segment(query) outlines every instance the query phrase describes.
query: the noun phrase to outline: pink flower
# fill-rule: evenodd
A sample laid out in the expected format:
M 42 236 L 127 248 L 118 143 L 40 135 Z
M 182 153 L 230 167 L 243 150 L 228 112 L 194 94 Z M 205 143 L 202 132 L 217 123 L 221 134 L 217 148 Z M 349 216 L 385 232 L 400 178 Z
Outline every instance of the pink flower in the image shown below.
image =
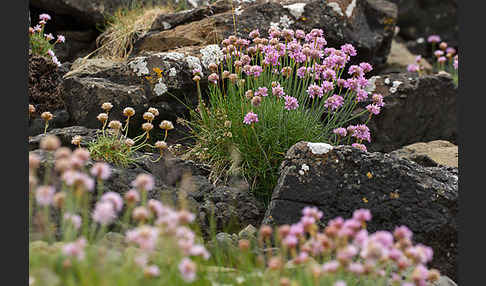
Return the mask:
M 332 110 L 333 110 L 337 109 L 343 105 L 344 101 L 343 97 L 339 96 L 341 95 L 334 95 L 326 99 L 324 106 L 324 107 L 329 108 Z
M 101 179 L 104 180 L 108 179 L 111 174 L 111 168 L 109 164 L 101 162 L 98 162 L 94 164 L 90 171 L 90 172 L 92 175 Z
M 412 239 L 413 234 L 408 227 L 404 226 L 399 226 L 401 227 L 396 227 L 393 234 L 396 239 L 399 240 L 405 239 L 410 240 Z
M 440 36 L 436 35 L 431 35 L 429 36 L 427 41 L 430 43 L 437 43 L 441 41 L 441 40 Z
M 49 41 L 54 39 L 54 35 L 53 37 L 52 33 L 48 33 L 50 34 L 45 34 L 46 39 Z
M 438 58 L 444 55 L 444 52 L 441 50 L 436 50 L 434 53 L 434 55 Z
M 193 245 L 189 252 L 190 255 L 193 256 L 200 256 L 204 258 L 206 260 L 208 260 L 210 256 L 209 252 L 206 250 L 204 246 L 200 245 Z
M 277 83 L 274 87 L 273 81 L 272 83 L 272 94 L 277 97 L 280 97 L 285 95 L 285 93 L 283 89 L 280 85 L 280 83 Z
M 93 212 L 92 217 L 94 221 L 102 225 L 107 225 L 111 223 L 116 219 L 116 215 L 114 207 L 112 203 L 106 201 L 97 203 Z
M 160 271 L 158 267 L 159 266 L 154 265 L 150 265 L 150 266 L 145 267 L 144 271 L 144 275 L 148 277 L 156 277 L 160 275 Z
M 317 220 L 319 220 L 322 218 L 323 214 L 322 210 L 321 212 L 317 207 L 308 207 L 308 206 L 303 208 L 302 212 L 304 216 L 312 217 Z
M 50 48 L 47 52 L 49 56 L 54 57 L 55 57 L 55 54 Z
M 153 189 L 155 184 L 153 176 L 149 174 L 139 174 L 133 182 L 132 180 L 132 186 L 133 186 L 138 189 L 144 191 L 149 191 Z
M 128 204 L 129 203 L 135 203 L 139 201 L 140 201 L 140 196 L 137 190 L 133 189 L 132 189 L 125 193 L 124 197 Z
M 296 246 L 298 242 L 297 236 L 289 234 L 282 240 L 282 244 L 286 246 L 287 247 L 291 248 Z
M 355 137 L 359 140 L 365 140 L 369 142 L 371 142 L 369 129 L 366 125 L 362 124 L 360 125 L 354 126 L 354 132 L 351 133 L 352 138 L 353 137 Z
M 357 53 L 354 47 L 350 44 L 346 44 L 341 46 L 341 51 L 345 53 L 350 56 L 356 56 L 357 54 Z
M 294 110 L 298 108 L 299 106 L 297 98 L 290 96 L 285 96 L 285 109 L 291 111 L 289 110 Z
M 323 95 L 323 88 L 316 84 L 313 84 L 308 87 L 307 92 L 308 93 L 310 98 L 315 98 L 313 97 L 318 96 L 320 99 Z
M 361 62 L 363 63 L 359 63 L 361 64 L 359 65 L 363 71 L 364 72 L 366 73 L 371 71 L 373 70 L 372 66 L 369 63 L 365 62 Z
M 360 274 L 364 273 L 364 266 L 360 263 L 354 262 L 349 264 L 348 269 L 349 271 L 355 274 Z
M 371 105 L 367 105 L 366 108 L 369 112 L 375 115 L 378 115 L 380 112 L 380 107 L 377 106 L 373 104 L 369 104 Z
M 250 124 L 258 122 L 258 115 L 252 112 L 248 112 L 245 116 L 243 122 L 244 123 L 250 125 Z
M 420 70 L 420 66 L 416 64 L 409 64 L 407 67 L 407 71 L 410 72 L 418 72 Z
M 437 61 L 440 63 L 443 63 L 447 61 L 447 58 L 443 56 L 439 57 Z
M 329 81 L 323 81 L 321 85 L 321 87 L 324 93 L 327 93 L 333 90 L 334 88 L 333 83 Z
M 254 30 L 249 33 L 249 37 L 252 39 L 254 39 L 260 36 L 259 30 L 257 29 Z
M 65 213 L 63 217 L 64 220 L 69 222 L 73 225 L 76 230 L 80 228 L 82 221 L 81 217 L 78 215 L 69 213 Z
M 196 277 L 196 264 L 189 259 L 190 258 L 184 257 L 181 261 L 178 266 L 180 272 L 184 281 L 189 283 L 194 281 Z
M 327 262 L 322 265 L 322 271 L 325 273 L 335 273 L 339 267 L 339 262 L 338 262 L 334 260 L 330 260 L 332 261 Z
M 79 260 L 83 260 L 85 256 L 84 249 L 84 248 L 86 244 L 86 240 L 82 237 L 76 241 L 69 243 L 68 243 L 63 246 L 62 251 L 65 256 L 74 257 L 78 259 Z
M 158 217 L 163 213 L 164 209 L 164 207 L 160 201 L 152 199 L 150 199 L 147 204 L 148 208 Z
M 127 231 L 126 236 L 126 241 L 137 244 L 142 250 L 151 251 L 155 249 L 158 239 L 159 233 L 159 229 L 156 227 L 146 226 L 148 225 L 143 225 L 132 230 Z
M 219 78 L 218 74 L 214 73 L 213 73 L 209 75 L 208 78 L 208 79 L 211 83 L 216 84 L 218 83 Z
M 384 106 L 383 97 L 381 94 L 373 94 L 372 99 L 373 103 L 377 106 L 379 107 L 383 107 Z
M 39 19 L 45 21 L 51 20 L 51 19 L 50 15 L 49 15 L 45 13 L 39 15 Z
M 345 137 L 347 134 L 347 132 L 345 128 L 339 127 L 341 128 L 337 128 L 333 130 L 333 133 L 341 137 Z
M 36 195 L 35 193 L 37 203 L 41 206 L 48 206 L 52 204 L 55 191 L 54 187 L 50 186 L 39 186 L 36 191 Z
M 361 222 L 370 221 L 372 217 L 371 212 L 367 209 L 358 209 L 354 211 L 353 215 L 353 219 L 355 219 Z
M 101 201 L 104 202 L 109 202 L 113 204 L 114 209 L 118 212 L 119 212 L 122 210 L 123 206 L 123 200 L 121 196 L 117 193 L 113 192 L 108 192 L 104 194 L 103 194 L 101 198 Z
M 308 69 L 304 66 L 303 66 L 297 69 L 297 76 L 300 78 L 304 78 L 306 74 L 307 70 Z
M 458 70 L 456 69 L 458 69 L 458 57 L 457 54 L 454 58 L 454 62 L 453 63 L 454 69 Z
M 62 35 L 58 35 L 57 39 L 57 43 L 58 42 L 64 43 L 65 41 L 65 37 Z
M 335 282 L 333 286 L 347 286 L 346 282 L 343 281 L 343 280 L 339 280 Z
M 255 93 L 254 92 L 255 96 L 259 96 L 264 97 L 268 96 L 268 89 L 265 87 L 259 87 Z
M 34 31 L 36 32 L 40 32 L 42 29 L 43 28 L 39 25 L 35 25 L 37 26 L 34 26 Z

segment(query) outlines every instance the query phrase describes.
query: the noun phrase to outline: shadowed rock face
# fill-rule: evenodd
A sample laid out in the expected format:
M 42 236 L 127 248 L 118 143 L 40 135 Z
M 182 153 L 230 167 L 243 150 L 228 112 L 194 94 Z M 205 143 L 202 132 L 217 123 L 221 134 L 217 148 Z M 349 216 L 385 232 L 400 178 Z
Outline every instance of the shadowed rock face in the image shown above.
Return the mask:
M 134 55 L 144 51 L 167 51 L 182 46 L 199 46 L 214 43 L 219 43 L 223 39 L 235 33 L 234 25 L 235 21 L 237 37 L 248 38 L 248 33 L 255 29 L 259 29 L 261 35 L 266 38 L 268 29 L 272 26 L 276 26 L 280 28 L 301 29 L 308 32 L 315 28 L 324 30 L 324 34 L 329 46 L 338 47 L 346 43 L 351 43 L 358 49 L 358 56 L 353 60 L 357 62 L 366 61 L 377 67 L 384 64 L 390 49 L 397 12 L 396 4 L 382 0 L 368 0 L 364 1 L 350 0 L 337 0 L 325 2 L 318 0 L 304 0 L 300 1 L 283 1 L 273 2 L 255 1 L 249 4 L 242 4 L 238 7 L 238 15 L 234 18 L 229 1 L 219 1 L 208 7 L 204 7 L 172 14 L 161 15 L 152 23 L 151 31 L 135 43 Z
M 458 0 L 389 0 L 398 5 L 398 19 L 397 24 L 400 28 L 399 35 L 408 40 L 415 40 L 420 37 L 424 37 L 426 39 L 428 35 L 435 34 L 439 35 L 443 40 L 456 47 L 459 45 L 459 31 L 457 10 Z
M 368 147 L 368 151 L 390 152 L 403 146 L 419 142 L 426 142 L 434 140 L 447 140 L 453 143 L 457 142 L 457 133 L 456 104 L 459 90 L 454 85 L 450 77 L 443 75 L 428 75 L 419 77 L 415 74 L 409 73 L 389 73 L 375 77 L 375 88 L 373 93 L 383 94 L 385 104 L 379 115 L 373 117 L 368 123 L 371 133 L 371 142 Z M 360 118 L 361 123 L 367 122 L 368 114 Z M 365 106 L 369 103 L 364 103 L 361 107 Z
M 435 257 L 430 265 L 456 280 L 457 235 L 458 187 L 458 168 L 442 167 L 432 167 L 426 168 L 406 159 L 401 159 L 381 153 L 368 153 L 349 146 L 339 146 L 321 154 L 311 150 L 306 142 L 300 142 L 289 149 L 280 168 L 280 177 L 274 190 L 270 204 L 265 214 L 264 223 L 281 225 L 297 222 L 300 218 L 302 209 L 306 206 L 317 206 L 324 214 L 323 223 L 337 216 L 350 217 L 355 209 L 368 208 L 374 216 L 368 225 L 369 231 L 392 230 L 397 226 L 406 225 L 414 232 L 414 241 L 433 247 Z M 308 168 L 307 172 L 301 167 L 305 164 Z

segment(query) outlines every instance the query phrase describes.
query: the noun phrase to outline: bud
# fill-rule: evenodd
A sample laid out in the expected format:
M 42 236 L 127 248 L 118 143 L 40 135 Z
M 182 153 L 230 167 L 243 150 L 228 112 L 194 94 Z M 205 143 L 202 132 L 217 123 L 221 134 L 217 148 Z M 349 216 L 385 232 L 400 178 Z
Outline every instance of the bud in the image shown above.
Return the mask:
M 144 221 L 148 219 L 150 215 L 149 211 L 144 207 L 140 206 L 134 209 L 132 215 L 133 219 L 137 221 Z
M 247 99 L 251 99 L 253 96 L 253 91 L 251 90 L 249 90 L 245 92 L 245 96 Z
M 108 114 L 104 113 L 100 113 L 97 117 L 98 120 L 103 123 L 106 121 L 107 121 L 108 117 Z
M 256 106 L 259 106 L 261 104 L 261 100 L 262 100 L 260 96 L 256 96 L 252 98 L 251 101 L 252 106 L 258 107 Z
M 46 121 L 48 121 L 52 119 L 53 117 L 52 113 L 51 113 L 47 111 L 45 113 L 44 111 L 41 115 L 41 118 Z
M 79 135 L 75 135 L 77 136 L 74 136 L 71 142 L 74 145 L 79 146 L 81 142 L 82 138 L 83 137 Z
M 155 115 L 153 113 L 149 112 L 145 112 L 143 115 L 143 119 L 144 119 L 150 122 L 155 118 Z
M 155 107 L 150 107 L 148 110 L 148 112 L 152 113 L 154 116 L 158 116 L 159 114 L 159 113 L 158 109 L 154 108 Z
M 29 113 L 33 113 L 37 110 L 35 108 L 32 104 L 29 104 Z
M 160 123 L 159 127 L 162 129 L 166 130 L 170 130 L 174 129 L 174 127 L 171 121 L 165 120 L 164 120 Z
M 66 198 L 66 193 L 62 191 L 56 193 L 53 198 L 53 205 L 58 208 L 61 209 L 64 205 Z
M 155 147 L 161 150 L 169 148 L 168 147 L 168 146 L 166 142 L 164 141 L 158 141 L 155 143 Z
M 248 250 L 250 246 L 250 241 L 246 239 L 241 239 L 240 241 L 239 239 L 238 245 L 240 250 L 244 252 Z
M 441 42 L 439 46 L 440 49 L 442 50 L 446 50 L 448 46 L 446 42 Z
M 210 71 L 214 72 L 217 72 L 218 70 L 218 65 L 214 63 L 210 63 L 208 67 L 210 70 Z
M 106 102 L 102 104 L 101 107 L 104 110 L 108 112 L 113 108 L 113 106 L 110 102 Z
M 135 143 L 133 140 L 128 138 L 128 139 L 125 140 L 125 144 L 129 147 L 133 146 Z
M 130 117 L 134 115 L 135 114 L 135 110 L 133 108 L 129 107 L 125 108 L 123 111 L 123 115 L 127 117 Z

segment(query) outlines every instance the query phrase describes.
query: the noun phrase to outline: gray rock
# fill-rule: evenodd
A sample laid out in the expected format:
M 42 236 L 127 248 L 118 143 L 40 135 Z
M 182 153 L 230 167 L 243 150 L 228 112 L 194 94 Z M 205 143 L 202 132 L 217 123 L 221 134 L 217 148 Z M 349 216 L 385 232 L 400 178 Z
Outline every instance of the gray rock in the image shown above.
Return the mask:
M 338 146 L 326 153 L 318 154 L 319 148 L 310 149 L 306 142 L 299 142 L 288 150 L 285 159 L 281 164 L 279 180 L 273 192 L 271 201 L 265 215 L 263 223 L 276 225 L 295 223 L 300 219 L 302 209 L 306 206 L 317 206 L 324 214 L 323 223 L 338 216 L 350 217 L 355 209 L 368 208 L 374 217 L 368 224 L 368 231 L 373 232 L 379 230 L 392 230 L 397 226 L 406 225 L 414 232 L 414 241 L 432 247 L 434 251 L 434 259 L 430 265 L 454 279 L 456 275 L 457 259 L 457 251 L 458 173 L 457 168 L 443 167 L 423 167 L 409 160 L 401 159 L 381 153 L 368 153 L 349 146 Z M 302 175 L 298 172 L 303 164 L 309 165 L 309 170 Z

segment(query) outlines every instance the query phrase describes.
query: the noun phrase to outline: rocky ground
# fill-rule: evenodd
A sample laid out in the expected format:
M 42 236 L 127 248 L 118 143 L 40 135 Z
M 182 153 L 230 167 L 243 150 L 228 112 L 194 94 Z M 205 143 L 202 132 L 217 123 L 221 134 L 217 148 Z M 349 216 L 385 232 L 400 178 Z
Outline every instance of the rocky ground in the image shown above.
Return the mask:
M 263 33 L 271 26 L 307 30 L 323 28 L 329 47 L 351 42 L 358 50 L 357 62 L 366 61 L 373 65 L 374 91 L 383 95 L 386 104 L 382 112 L 368 124 L 374 137 L 366 152 L 344 146 L 330 148 L 323 144 L 300 142 L 288 150 L 285 160 L 280 167 L 280 177 L 267 210 L 249 191 L 249 185 L 236 177 L 227 185 L 212 185 L 208 178 L 210 167 L 169 154 L 156 164 L 145 160 L 136 167 L 122 168 L 114 166 L 114 174 L 106 188 L 122 193 L 128 190 L 130 181 L 140 172 L 152 173 L 156 178 L 156 187 L 150 196 L 174 200 L 184 190 L 203 230 L 207 229 L 210 217 L 215 219 L 218 230 L 237 233 L 250 225 L 257 227 L 262 223 L 279 224 L 296 222 L 304 205 L 318 206 L 324 213 L 323 224 L 335 216 L 349 217 L 355 208 L 369 208 L 374 216 L 369 230 L 385 229 L 390 230 L 396 225 L 405 224 L 416 234 L 415 240 L 433 247 L 435 252 L 432 265 L 457 282 L 457 252 L 458 162 L 456 104 L 458 90 L 449 74 L 429 74 L 420 76 L 407 72 L 406 67 L 419 53 L 431 58 L 426 52 L 426 36 L 437 33 L 452 46 L 459 48 L 455 0 L 440 1 L 396 0 L 308 0 L 268 1 L 241 1 L 237 18 L 238 35 L 243 37 L 256 27 Z M 66 45 L 56 51 L 63 64 L 59 69 L 43 57 L 29 56 L 29 103 L 35 105 L 38 113 L 48 110 L 54 114 L 48 133 L 58 135 L 65 146 L 74 147 L 70 140 L 76 135 L 93 138 L 100 123 L 95 119 L 103 102 L 112 102 L 114 107 L 109 116 L 122 121 L 122 108 L 131 106 L 140 114 L 149 107 L 156 107 L 161 113 L 153 123 L 156 127 L 162 119 L 172 120 L 177 128 L 168 143 L 191 144 L 190 140 L 184 140 L 184 128 L 176 122 L 178 117 L 188 118 L 188 108 L 162 90 L 184 99 L 191 107 L 198 101 L 191 70 L 200 67 L 207 76 L 208 67 L 201 51 L 205 46 L 217 43 L 234 32 L 231 2 L 223 0 L 207 5 L 201 1 L 191 1 L 192 9 L 157 16 L 149 31 L 135 40 L 132 54 L 124 61 L 95 58 L 81 58 L 96 49 L 96 39 L 101 33 L 95 28 L 104 21 L 104 17 L 122 4 L 121 0 L 66 1 L 30 0 L 30 14 L 33 20 L 41 13 L 49 13 L 54 18 L 52 32 L 66 34 Z M 37 114 L 29 120 L 29 151 L 43 155 L 38 143 L 43 136 L 43 122 Z M 154 66 L 169 72 L 157 88 L 142 79 Z M 440 285 L 455 285 L 444 277 Z M 208 85 L 204 78 L 201 82 L 202 90 Z M 432 71 L 428 62 L 425 70 Z

